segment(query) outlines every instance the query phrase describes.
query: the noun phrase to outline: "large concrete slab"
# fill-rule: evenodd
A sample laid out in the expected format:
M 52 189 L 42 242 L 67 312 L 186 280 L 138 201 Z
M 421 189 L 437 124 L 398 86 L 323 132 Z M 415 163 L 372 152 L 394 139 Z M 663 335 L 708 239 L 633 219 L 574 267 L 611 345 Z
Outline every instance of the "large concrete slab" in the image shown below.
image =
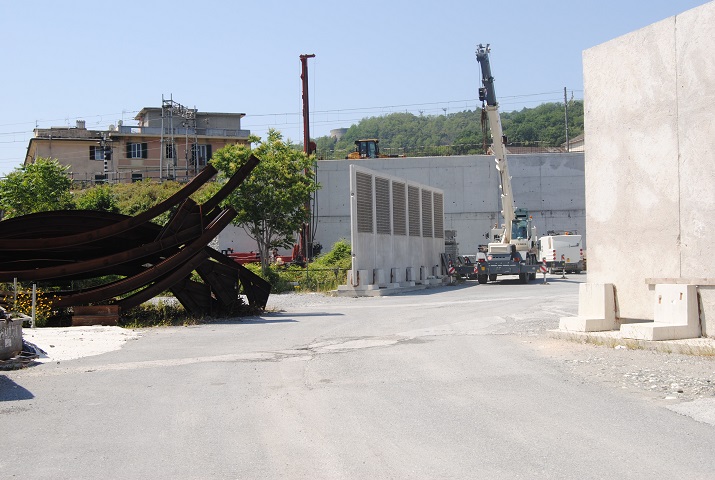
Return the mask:
M 620 316 L 627 319 L 653 319 L 654 287 L 645 282 L 645 278 L 715 278 L 715 264 L 709 260 L 712 239 L 715 235 L 715 192 L 712 187 L 715 176 L 714 148 L 715 126 L 711 113 L 715 105 L 715 62 L 711 53 L 715 48 L 715 3 L 709 3 L 585 51 L 583 55 L 584 71 L 586 136 L 589 140 L 585 158 L 586 224 L 589 237 L 588 262 L 590 282 L 615 284 Z M 704 311 L 715 308 L 709 295 L 701 301 Z

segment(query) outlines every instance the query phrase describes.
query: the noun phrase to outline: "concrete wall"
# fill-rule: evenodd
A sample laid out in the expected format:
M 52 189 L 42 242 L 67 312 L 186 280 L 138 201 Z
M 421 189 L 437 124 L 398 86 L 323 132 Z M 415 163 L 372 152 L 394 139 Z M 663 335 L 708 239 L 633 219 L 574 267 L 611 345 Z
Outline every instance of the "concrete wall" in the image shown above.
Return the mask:
M 382 286 L 389 283 L 396 284 L 406 281 L 423 281 L 432 276 L 440 274 L 440 254 L 444 252 L 444 229 L 439 227 L 443 222 L 443 192 L 435 188 L 378 172 L 353 164 L 350 171 L 352 277 L 348 284 L 354 286 L 372 284 Z M 368 279 L 358 277 L 360 270 L 368 272 Z M 376 271 L 382 271 L 382 279 L 377 276 Z M 378 189 L 378 182 L 383 183 L 383 189 Z M 415 272 L 414 278 L 410 278 L 409 271 Z
M 322 187 L 318 194 L 318 222 L 315 239 L 328 250 L 338 239 L 350 239 L 349 166 L 353 164 L 439 189 L 444 192 L 445 230 L 456 230 L 460 254 L 476 254 L 477 245 L 486 243 L 485 234 L 497 220 L 497 212 L 501 210 L 499 199 L 499 183 L 492 156 L 467 156 L 318 161 L 318 180 Z M 508 159 L 517 206 L 524 207 L 531 211 L 541 235 L 548 229 L 575 230 L 584 235 L 585 244 L 584 153 L 559 154 L 510 155 Z M 254 244 L 249 249 L 256 249 Z
M 715 17 L 715 3 L 709 3 L 584 51 L 583 56 L 585 96 L 585 128 L 588 145 L 585 160 L 589 283 L 614 283 L 620 318 L 653 319 L 653 287 L 646 284 L 646 278 L 669 278 L 681 281 L 715 278 L 715 265 L 712 260 L 712 240 L 715 236 L 715 125 L 712 112 L 715 107 Z M 712 287 L 700 287 L 703 333 L 715 332 L 715 298 Z

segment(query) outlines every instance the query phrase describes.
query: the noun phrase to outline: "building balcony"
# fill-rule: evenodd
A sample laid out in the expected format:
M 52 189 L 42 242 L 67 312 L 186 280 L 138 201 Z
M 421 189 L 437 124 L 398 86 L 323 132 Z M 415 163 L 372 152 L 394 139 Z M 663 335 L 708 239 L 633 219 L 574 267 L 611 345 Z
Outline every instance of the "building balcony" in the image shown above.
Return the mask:
M 212 128 L 174 128 L 172 129 L 164 127 L 163 135 L 167 136 L 172 135 L 176 137 L 186 136 L 191 137 L 197 136 L 206 137 L 216 137 L 235 138 L 248 139 L 251 130 Z M 120 134 L 151 136 L 162 136 L 162 127 L 125 126 L 120 126 L 114 131 Z

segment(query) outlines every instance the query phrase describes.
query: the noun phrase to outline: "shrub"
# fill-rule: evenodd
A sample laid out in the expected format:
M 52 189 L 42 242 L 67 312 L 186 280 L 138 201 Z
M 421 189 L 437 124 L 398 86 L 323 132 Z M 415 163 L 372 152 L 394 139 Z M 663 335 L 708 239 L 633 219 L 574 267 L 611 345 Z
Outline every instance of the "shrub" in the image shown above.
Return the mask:
M 53 302 L 54 296 L 40 289 L 36 289 L 35 312 L 35 327 L 45 327 L 54 316 L 59 314 L 59 311 L 53 307 Z M 28 316 L 32 316 L 32 290 L 18 288 L 17 297 L 17 302 L 15 308 L 17 312 Z
M 156 303 L 145 303 L 121 313 L 119 325 L 123 327 L 134 328 L 160 326 L 192 325 L 199 323 L 199 319 L 188 316 L 187 312 L 181 304 L 173 301 L 169 302 L 160 301 Z
M 306 267 L 300 267 L 295 265 L 287 266 L 270 265 L 266 274 L 261 273 L 260 263 L 243 265 L 272 284 L 272 293 L 281 293 L 298 290 L 307 291 L 326 291 L 334 289 L 345 280 L 346 271 L 350 268 L 352 260 L 350 246 L 346 240 L 342 239 L 335 243 L 330 251 L 318 257 Z

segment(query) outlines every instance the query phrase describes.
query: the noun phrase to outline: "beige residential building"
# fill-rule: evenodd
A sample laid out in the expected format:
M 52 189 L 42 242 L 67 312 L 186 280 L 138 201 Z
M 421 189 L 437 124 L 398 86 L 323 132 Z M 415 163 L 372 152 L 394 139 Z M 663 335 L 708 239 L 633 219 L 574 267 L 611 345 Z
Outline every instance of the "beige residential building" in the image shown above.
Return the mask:
M 230 144 L 247 144 L 250 131 L 241 129 L 241 119 L 246 115 L 242 113 L 208 113 L 186 108 L 172 101 L 164 101 L 161 108 L 144 107 L 135 118 L 137 125 L 125 126 L 121 121 L 105 130 L 86 130 L 84 121 L 78 121 L 74 127 L 54 127 L 34 130 L 34 137 L 30 139 L 24 164 L 30 164 L 40 157 L 57 159 L 60 164 L 67 165 L 74 181 L 90 183 L 108 182 L 113 183 L 137 181 L 150 178 L 157 180 L 175 179 L 181 181 L 187 181 L 203 168 L 216 150 Z

